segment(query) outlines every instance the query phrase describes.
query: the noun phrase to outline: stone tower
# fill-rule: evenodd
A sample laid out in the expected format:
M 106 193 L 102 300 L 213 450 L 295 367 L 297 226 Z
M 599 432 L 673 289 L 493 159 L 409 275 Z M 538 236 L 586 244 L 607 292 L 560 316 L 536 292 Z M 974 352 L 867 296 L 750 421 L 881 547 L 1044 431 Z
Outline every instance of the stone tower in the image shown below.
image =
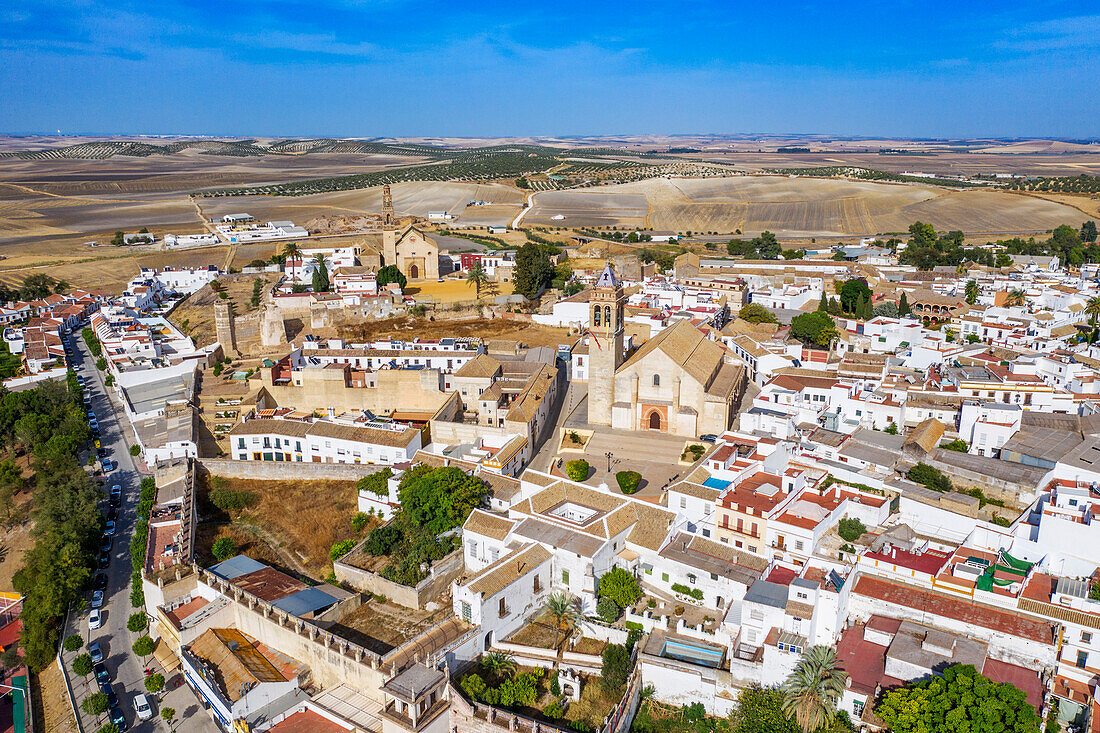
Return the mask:
M 396 224 L 391 191 L 389 184 L 384 184 L 382 194 L 382 217 L 383 265 L 397 265 L 397 258 L 396 242 L 397 238 Z
M 625 293 L 608 262 L 596 283 L 589 299 L 590 314 L 589 339 L 588 420 L 591 424 L 612 425 L 612 407 L 615 401 L 615 372 L 622 362 L 624 354 L 624 315 Z
M 263 347 L 279 346 L 287 343 L 285 325 L 277 306 L 272 302 L 268 302 L 262 312 L 260 329 L 261 343 Z
M 214 304 L 215 314 L 216 337 L 226 355 L 237 353 L 237 348 L 234 318 L 230 310 L 230 303 L 222 301 Z

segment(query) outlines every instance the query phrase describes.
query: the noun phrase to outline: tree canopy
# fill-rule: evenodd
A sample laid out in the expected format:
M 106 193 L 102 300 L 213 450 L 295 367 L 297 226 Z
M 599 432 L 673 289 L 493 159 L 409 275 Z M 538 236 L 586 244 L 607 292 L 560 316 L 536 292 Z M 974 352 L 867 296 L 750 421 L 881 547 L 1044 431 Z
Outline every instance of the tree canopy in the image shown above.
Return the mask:
M 1019 733 L 1034 733 L 1039 727 L 1039 717 L 1023 691 L 1009 683 L 997 683 L 978 673 L 973 665 L 953 665 L 946 668 L 940 676 L 933 676 L 885 693 L 874 711 L 894 733 Z
M 854 313 L 858 316 L 863 315 L 856 310 L 857 304 L 861 297 L 864 304 L 869 304 L 873 295 L 872 291 L 863 278 L 852 278 L 843 282 L 839 290 L 840 301 L 843 311 L 850 313 Z
M 621 608 L 625 608 L 632 605 L 641 597 L 642 593 L 637 579 L 629 572 L 622 568 L 614 568 L 599 578 L 597 593 L 598 598 L 608 598 Z
M 323 255 L 318 253 L 316 258 L 315 267 L 312 276 L 312 287 L 314 292 L 327 292 L 330 286 L 327 268 Z
M 455 467 L 432 468 L 422 464 L 408 470 L 402 478 L 398 489 L 402 512 L 410 521 L 426 528 L 433 533 L 438 534 L 461 525 L 473 509 L 478 506 L 486 495 L 487 487 L 481 479 L 467 474 Z
M 406 286 L 408 280 L 395 264 L 382 266 L 376 274 L 376 280 L 379 290 L 388 284 L 396 282 L 403 290 Z
M 739 255 L 749 259 L 759 259 L 774 260 L 779 258 L 782 250 L 775 235 L 769 231 L 763 231 L 760 236 L 751 240 L 731 239 L 727 244 L 727 252 L 731 255 Z
M 778 323 L 778 320 L 774 313 L 764 306 L 757 303 L 748 303 L 741 308 L 738 314 L 738 317 L 751 323 Z
M 834 320 L 826 313 L 819 310 L 811 313 L 804 313 L 794 317 L 791 323 L 791 336 L 801 341 L 828 348 L 838 335 Z
M 530 299 L 537 297 L 552 281 L 555 273 L 554 268 L 549 258 L 549 252 L 545 246 L 529 241 L 518 250 L 517 254 L 513 280 L 515 292 L 521 294 Z

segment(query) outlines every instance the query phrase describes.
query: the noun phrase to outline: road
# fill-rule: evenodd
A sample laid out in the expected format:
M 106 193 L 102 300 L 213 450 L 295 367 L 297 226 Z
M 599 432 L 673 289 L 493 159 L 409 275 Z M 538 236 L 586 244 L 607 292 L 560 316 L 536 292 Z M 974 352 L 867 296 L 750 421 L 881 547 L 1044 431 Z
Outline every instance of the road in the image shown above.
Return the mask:
M 70 338 L 75 350 L 74 358 L 84 368 L 77 372 L 85 377 L 85 389 L 92 394 L 92 408 L 99 422 L 102 445 L 108 450 L 108 456 L 120 465 L 108 476 L 105 489 L 117 484 L 122 486 L 123 496 L 109 568 L 103 627 L 93 631 L 88 628 L 87 611 L 72 613 L 66 634 L 79 633 L 87 642 L 99 641 L 103 649 L 106 664 L 121 708 L 133 730 L 143 732 L 168 729 L 159 718 L 162 703 L 176 710 L 176 728 L 180 730 L 210 732 L 218 731 L 188 687 L 183 684 L 158 701 L 154 695 L 148 695 L 156 716 L 150 721 L 138 721 L 133 708 L 133 697 L 145 692 L 143 662 L 131 652 L 132 643 L 140 636 L 126 629 L 130 614 L 141 610 L 132 607 L 130 601 L 130 580 L 132 569 L 129 544 L 137 517 L 136 512 L 142 476 L 130 454 L 126 437 L 129 427 L 125 415 L 108 393 L 103 378 L 79 334 L 75 333 Z M 64 659 L 78 707 L 94 685 L 94 677 L 82 679 L 71 673 L 71 663 L 76 653 L 66 653 Z M 84 730 L 90 733 L 106 722 L 105 718 L 96 719 L 81 712 Z M 158 667 L 150 657 L 147 664 Z

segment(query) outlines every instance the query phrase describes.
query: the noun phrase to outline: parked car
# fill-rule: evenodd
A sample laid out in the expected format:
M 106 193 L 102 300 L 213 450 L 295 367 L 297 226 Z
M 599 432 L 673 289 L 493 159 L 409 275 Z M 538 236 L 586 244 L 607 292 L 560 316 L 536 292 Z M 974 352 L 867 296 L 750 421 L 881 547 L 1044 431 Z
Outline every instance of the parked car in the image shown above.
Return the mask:
M 118 707 L 118 699 L 116 694 L 113 689 L 113 685 L 108 684 L 106 689 L 102 691 L 107 695 L 109 708 L 114 708 Z
M 113 506 L 108 508 L 107 519 L 111 521 L 116 521 L 118 517 L 119 513 L 118 508 Z
M 106 573 L 97 573 L 93 581 L 93 588 L 96 590 L 105 590 L 107 586 L 108 580 Z
M 118 507 L 121 503 L 121 493 L 122 491 L 121 486 L 116 484 L 111 487 L 109 495 L 109 502 L 110 506 Z
M 140 720 L 148 720 L 152 718 L 153 712 L 146 694 L 137 694 L 134 699 L 134 704 L 135 712 Z
M 91 604 L 92 609 L 98 609 L 102 607 L 104 603 L 104 591 L 100 590 L 95 590 L 92 595 Z
M 101 645 L 97 640 L 89 644 L 88 648 L 91 659 L 94 664 L 99 664 L 103 661 L 104 657 Z
M 113 521 L 106 521 L 104 533 L 107 536 L 113 536 L 116 531 L 116 523 Z
M 103 460 L 103 470 L 106 472 L 111 472 L 118 468 L 118 463 L 114 462 L 109 458 Z
M 110 562 L 110 553 L 101 553 L 98 557 L 98 567 L 101 569 L 108 569 Z
M 713 434 L 705 434 L 698 437 L 700 441 L 713 444 L 717 442 L 717 435 Z
M 97 683 L 101 685 L 108 684 L 110 683 L 110 674 L 105 664 L 101 663 L 96 663 L 93 669 Z
M 94 609 L 90 612 L 88 621 L 89 629 L 93 630 L 101 628 L 103 621 L 102 615 L 100 609 Z
M 113 542 L 113 537 L 107 536 L 102 539 L 99 550 L 102 552 L 110 552 Z
M 110 707 L 110 718 L 119 731 L 124 731 L 128 729 L 128 724 L 126 719 L 120 708 L 116 707 Z

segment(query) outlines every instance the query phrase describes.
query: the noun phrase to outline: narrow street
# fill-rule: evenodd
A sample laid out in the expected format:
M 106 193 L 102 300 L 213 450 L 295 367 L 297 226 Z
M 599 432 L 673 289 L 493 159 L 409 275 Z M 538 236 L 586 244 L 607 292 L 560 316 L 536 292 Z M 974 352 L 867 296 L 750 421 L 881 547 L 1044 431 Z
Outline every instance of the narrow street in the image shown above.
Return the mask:
M 159 718 L 162 706 L 173 707 L 176 712 L 174 726 L 176 730 L 211 732 L 218 731 L 185 683 L 158 698 L 147 693 L 155 717 L 149 721 L 138 721 L 133 704 L 134 696 L 145 692 L 143 660 L 132 653 L 131 646 L 142 634 L 131 633 L 127 628 L 129 615 L 145 609 L 132 607 L 130 600 L 130 580 L 132 569 L 129 544 L 137 519 L 136 513 L 142 475 L 130 454 L 126 437 L 129 427 L 125 415 L 104 386 L 103 377 L 78 332 L 70 336 L 77 365 L 84 365 L 78 372 L 85 379 L 85 391 L 92 395 L 92 408 L 98 420 L 101 442 L 109 458 L 119 465 L 107 475 L 104 491 L 116 484 L 122 486 L 122 500 L 107 574 L 108 580 L 103 611 L 103 625 L 97 630 L 89 630 L 88 617 L 90 605 L 81 612 L 72 611 L 63 637 L 76 632 L 88 642 L 99 641 L 114 690 L 131 730 L 142 731 L 168 730 L 168 726 Z M 95 676 L 81 678 L 72 672 L 72 660 L 87 648 L 76 653 L 64 652 L 64 660 L 84 731 L 90 733 L 109 721 L 106 715 L 93 717 L 79 709 L 83 699 L 96 690 Z M 150 656 L 144 663 L 164 673 Z M 169 688 L 174 677 L 181 674 L 177 671 L 165 677 Z

